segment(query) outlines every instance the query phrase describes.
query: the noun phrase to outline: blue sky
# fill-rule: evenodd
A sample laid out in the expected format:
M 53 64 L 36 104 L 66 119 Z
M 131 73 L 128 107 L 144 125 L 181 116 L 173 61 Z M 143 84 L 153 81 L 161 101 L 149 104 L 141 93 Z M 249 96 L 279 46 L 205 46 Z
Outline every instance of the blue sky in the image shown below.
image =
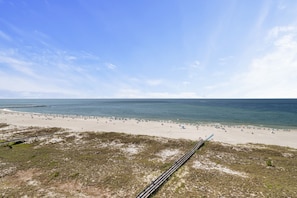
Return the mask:
M 0 98 L 297 98 L 297 1 L 215 0 L 204 1 L 200 0 L 110 0 L 106 1 L 100 0 L 0 0 Z

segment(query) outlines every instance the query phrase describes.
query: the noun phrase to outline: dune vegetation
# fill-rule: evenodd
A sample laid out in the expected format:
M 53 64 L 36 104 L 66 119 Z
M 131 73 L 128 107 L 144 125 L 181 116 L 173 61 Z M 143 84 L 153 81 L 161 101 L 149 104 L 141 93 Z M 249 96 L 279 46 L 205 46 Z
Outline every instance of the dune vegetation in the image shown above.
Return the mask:
M 187 140 L 123 134 L 124 133 L 72 132 L 59 128 L 41 128 L 33 127 L 15 128 L 4 123 L 0 123 L 0 187 L 0 196 L 7 197 L 135 197 L 148 185 L 164 171 L 170 167 L 177 159 L 193 147 L 196 142 Z M 210 141 L 198 150 L 187 163 L 183 166 L 155 193 L 153 197 L 297 197 L 297 149 L 268 145 L 250 144 L 234 146 Z M 26 138 L 24 142 L 6 141 L 13 140 Z

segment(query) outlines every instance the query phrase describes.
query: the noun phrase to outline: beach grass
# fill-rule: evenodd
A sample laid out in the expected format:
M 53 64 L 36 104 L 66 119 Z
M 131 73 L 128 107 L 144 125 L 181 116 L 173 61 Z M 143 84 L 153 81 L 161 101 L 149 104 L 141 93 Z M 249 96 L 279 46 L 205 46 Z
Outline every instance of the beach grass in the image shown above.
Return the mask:
M 36 197 L 50 196 L 65 197 L 99 196 L 106 197 L 134 197 L 140 192 L 164 171 L 170 167 L 172 163 L 193 147 L 196 142 L 189 140 L 154 137 L 139 135 L 132 135 L 121 133 L 77 132 L 70 132 L 57 128 L 33 128 L 26 129 L 28 134 L 48 135 L 33 141 L 29 141 L 22 144 L 7 146 L 0 146 L 0 196 L 5 197 L 19 197 L 23 196 Z M 297 150 L 285 147 L 263 145 L 259 144 L 235 145 L 222 144 L 217 142 L 206 142 L 204 146 L 155 193 L 153 197 L 297 197 L 297 171 L 296 167 L 297 161 Z M 17 131 L 9 131 L 16 137 Z
M 0 128 L 3 128 L 9 126 L 7 123 L 0 123 Z

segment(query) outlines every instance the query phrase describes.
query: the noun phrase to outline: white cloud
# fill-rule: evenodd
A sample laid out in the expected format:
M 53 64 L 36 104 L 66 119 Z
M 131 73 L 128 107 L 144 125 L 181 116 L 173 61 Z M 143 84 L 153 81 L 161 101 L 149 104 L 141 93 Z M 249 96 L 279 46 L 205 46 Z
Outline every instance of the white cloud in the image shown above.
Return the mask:
M 182 67 L 176 68 L 176 70 L 180 70 L 193 71 L 199 69 L 197 70 L 202 69 L 203 69 L 203 67 L 200 62 L 201 61 L 196 60 L 195 61 L 191 61 L 193 62 L 187 64 L 187 65 Z
M 252 59 L 246 71 L 232 76 L 230 81 L 223 83 L 222 81 L 216 85 L 212 85 L 208 87 L 211 91 L 215 91 L 219 97 L 236 97 L 259 98 L 297 98 L 297 36 L 296 27 L 288 26 L 286 27 L 276 27 L 271 30 L 268 35 L 272 36 L 268 44 L 273 46 L 261 56 Z
M 159 79 L 150 79 L 152 80 L 147 80 L 146 83 L 150 86 L 160 86 L 158 85 L 162 84 L 163 80 Z
M 105 64 L 107 68 L 111 70 L 115 70 L 117 67 L 117 66 L 111 63 L 107 63 Z
M 254 30 L 257 30 L 261 28 L 265 22 L 265 21 L 269 15 L 270 10 L 271 6 L 271 2 L 269 1 L 265 1 L 264 3 L 263 1 L 263 5 L 262 8 L 260 12 L 260 16 L 259 14 L 258 19 L 255 26 Z
M 185 92 L 187 91 L 173 91 L 171 90 L 165 91 L 145 90 L 141 88 L 133 88 L 133 86 L 130 86 L 130 88 L 126 87 L 117 89 L 116 93 L 114 96 L 114 97 L 119 98 L 201 98 L 201 95 L 199 95 L 195 92 L 191 91 Z
M 203 64 L 199 63 L 201 62 L 197 60 L 191 62 L 186 64 L 187 65 L 180 67 L 174 69 L 178 71 L 184 71 L 179 74 L 182 76 L 184 76 L 189 79 L 192 79 L 196 77 L 200 71 L 204 69 L 204 68 Z
M 201 96 L 194 92 L 178 92 L 174 93 L 170 92 L 172 93 L 166 92 L 149 92 L 151 93 L 147 93 L 146 96 L 148 98 L 201 98 Z
M 235 57 L 231 56 L 227 56 L 225 57 L 219 58 L 219 64 L 224 65 L 231 61 L 233 61 L 231 60 Z
M 277 47 L 279 47 L 279 49 L 288 50 L 292 49 L 292 50 L 296 49 L 296 42 L 295 40 L 296 34 L 289 34 L 285 35 L 275 41 L 274 44 Z
M 121 88 L 123 89 L 119 89 L 115 95 L 116 98 L 140 98 L 141 96 L 141 91 L 137 89 L 129 88 Z
M 69 61 L 77 60 L 77 57 L 73 56 L 69 55 L 71 56 L 66 56 L 65 59 Z
M 45 39 L 49 39 L 51 37 L 49 35 L 45 34 L 45 33 L 38 30 L 35 30 L 34 33 L 37 37 Z
M 288 32 L 290 33 L 295 32 L 297 31 L 297 27 L 293 26 L 277 26 L 273 28 L 269 31 L 268 36 L 269 39 L 273 39 L 278 37 L 281 33 L 288 33 Z
M 3 63 L 8 66 L 12 68 L 16 71 L 33 77 L 37 77 L 37 76 L 34 72 L 34 71 L 29 67 L 33 65 L 29 62 L 25 62 L 27 61 L 20 60 L 16 58 L 7 56 L 0 53 L 0 63 Z
M 100 81 L 95 77 L 94 72 L 97 68 L 87 65 L 98 62 L 94 59 L 88 60 L 84 55 L 80 56 L 77 52 L 73 55 L 64 51 L 56 50 L 54 51 L 39 49 L 32 51 L 28 51 L 20 49 L 9 50 L 0 50 L 0 95 L 3 93 L 13 93 L 12 96 L 17 97 L 42 97 L 91 97 L 101 88 Z
M 194 61 L 191 65 L 190 63 L 190 68 L 200 68 L 200 62 L 198 60 Z
M 58 96 L 58 97 L 65 96 L 79 96 L 79 94 L 76 90 L 66 89 L 60 86 L 59 85 L 58 83 L 54 83 L 54 81 L 50 81 L 50 83 L 44 83 L 49 79 L 45 79 L 44 82 L 33 80 L 35 79 L 29 78 L 16 76 L 12 75 L 8 75 L 4 72 L 0 72 L 0 92 L 1 90 L 5 90 L 13 93 L 17 93 L 18 98 L 19 97 L 28 97 L 49 96 L 53 97 Z
M 283 10 L 287 8 L 287 6 L 283 3 L 285 2 L 280 2 L 277 7 L 278 9 Z

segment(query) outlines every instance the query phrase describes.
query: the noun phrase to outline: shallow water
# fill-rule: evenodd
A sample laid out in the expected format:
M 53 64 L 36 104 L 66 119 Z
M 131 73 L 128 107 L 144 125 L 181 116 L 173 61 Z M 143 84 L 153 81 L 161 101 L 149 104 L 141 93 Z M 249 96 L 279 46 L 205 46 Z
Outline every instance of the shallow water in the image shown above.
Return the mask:
M 169 120 L 194 123 L 201 122 L 216 122 L 221 123 L 244 124 L 260 125 L 267 126 L 297 128 L 297 99 L 0 99 L 0 109 L 7 109 L 15 111 L 35 112 L 40 113 L 97 116 L 136 118 L 158 120 Z

